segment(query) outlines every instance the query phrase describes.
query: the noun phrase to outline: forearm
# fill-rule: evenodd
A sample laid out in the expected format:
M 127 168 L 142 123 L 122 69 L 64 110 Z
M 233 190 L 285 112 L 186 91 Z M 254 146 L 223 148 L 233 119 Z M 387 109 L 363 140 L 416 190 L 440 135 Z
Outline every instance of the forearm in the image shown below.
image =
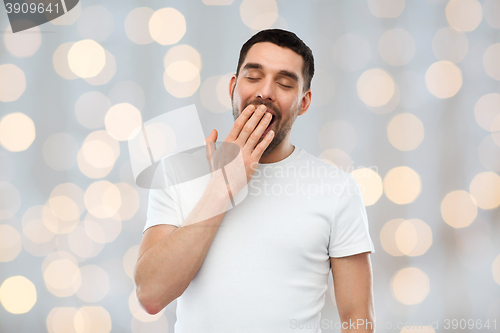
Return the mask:
M 200 199 L 182 225 L 149 249 L 144 254 L 137 262 L 135 273 L 135 281 L 139 300 L 149 313 L 157 313 L 167 305 L 183 293 L 201 266 L 230 202 L 227 196 L 215 182 L 210 182 Z M 215 216 L 208 218 L 205 217 L 215 215 Z

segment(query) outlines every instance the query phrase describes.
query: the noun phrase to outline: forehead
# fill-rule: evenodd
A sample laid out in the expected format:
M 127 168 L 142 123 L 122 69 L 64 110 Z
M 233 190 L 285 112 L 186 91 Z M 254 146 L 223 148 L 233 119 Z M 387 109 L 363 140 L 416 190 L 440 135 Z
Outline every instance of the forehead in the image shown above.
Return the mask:
M 278 46 L 278 45 L 268 42 L 261 42 L 255 44 L 250 48 L 242 65 L 242 67 L 247 63 L 256 63 L 262 65 L 264 70 L 268 70 L 278 72 L 284 70 L 290 71 L 296 73 L 299 78 L 303 79 L 302 74 L 303 64 L 303 60 L 301 56 L 290 49 Z

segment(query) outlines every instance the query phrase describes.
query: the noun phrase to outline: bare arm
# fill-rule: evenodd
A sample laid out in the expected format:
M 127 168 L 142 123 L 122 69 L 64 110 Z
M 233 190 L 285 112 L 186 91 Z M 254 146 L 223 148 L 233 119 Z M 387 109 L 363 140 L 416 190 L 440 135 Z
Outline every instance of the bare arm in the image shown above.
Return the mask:
M 138 300 L 148 313 L 155 314 L 183 293 L 199 269 L 207 253 L 224 215 L 223 213 L 203 221 L 197 222 L 209 210 L 217 208 L 224 212 L 229 203 L 215 188 L 209 185 L 197 204 L 185 221 L 187 225 L 179 228 L 171 225 L 159 225 L 147 229 L 142 240 L 139 251 L 139 257 L 135 268 L 134 275 Z M 193 221 L 198 223 L 189 223 Z
M 354 332 L 375 332 L 375 317 L 373 295 L 372 271 L 369 253 L 361 253 L 355 255 L 339 258 L 330 258 L 334 284 L 335 296 L 341 322 L 341 333 Z
M 251 104 L 239 116 L 225 141 L 236 144 L 240 147 L 244 163 L 244 171 L 235 166 L 225 168 L 227 180 L 223 177 L 221 171 L 217 171 L 206 188 L 200 199 L 180 228 L 174 226 L 162 225 L 151 227 L 144 234 L 139 251 L 139 257 L 134 270 L 137 298 L 144 309 L 150 314 L 155 314 L 183 293 L 199 270 L 204 260 L 229 204 L 228 191 L 229 185 L 233 196 L 250 180 L 263 153 L 271 141 L 273 132 L 269 132 L 260 142 L 262 134 L 271 120 L 270 116 L 262 119 L 266 107 L 261 107 L 255 112 L 255 107 Z M 207 143 L 215 143 L 218 133 L 213 131 L 207 139 Z M 217 149 L 213 156 L 224 160 L 223 151 Z M 242 184 L 240 177 L 244 172 L 247 176 L 246 183 Z M 211 152 L 208 157 L 210 161 L 214 162 Z M 207 215 L 213 217 L 206 219 Z

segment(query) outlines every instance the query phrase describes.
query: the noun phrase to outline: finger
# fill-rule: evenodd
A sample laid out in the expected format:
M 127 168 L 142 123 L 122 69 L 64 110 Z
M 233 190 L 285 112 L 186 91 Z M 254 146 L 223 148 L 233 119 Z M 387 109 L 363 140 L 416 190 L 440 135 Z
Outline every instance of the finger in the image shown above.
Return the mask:
M 206 139 L 205 141 L 206 143 L 206 156 L 210 167 L 210 171 L 213 172 L 214 171 L 213 158 L 212 158 L 216 148 L 215 142 L 216 142 L 218 136 L 218 132 L 214 129 Z
M 256 145 L 261 138 L 267 127 L 271 121 L 272 117 L 270 113 L 266 112 L 262 119 L 259 123 L 246 142 L 244 147 L 250 151 L 253 151 Z
M 255 110 L 255 106 L 253 104 L 249 104 L 243 111 L 236 120 L 227 137 L 225 141 L 235 142 L 238 137 L 241 131 L 248 120 Z
M 242 147 L 243 147 L 247 141 L 249 137 L 255 129 L 258 124 L 261 120 L 264 114 L 266 109 L 267 109 L 265 105 L 259 105 L 259 106 L 255 111 L 254 113 L 246 123 L 243 127 L 236 141 L 237 141 L 241 148 Z
M 253 160 L 259 161 L 263 153 L 267 147 L 268 147 L 272 140 L 274 136 L 274 131 L 270 130 L 266 135 L 262 141 L 258 144 L 252 153 L 251 156 Z

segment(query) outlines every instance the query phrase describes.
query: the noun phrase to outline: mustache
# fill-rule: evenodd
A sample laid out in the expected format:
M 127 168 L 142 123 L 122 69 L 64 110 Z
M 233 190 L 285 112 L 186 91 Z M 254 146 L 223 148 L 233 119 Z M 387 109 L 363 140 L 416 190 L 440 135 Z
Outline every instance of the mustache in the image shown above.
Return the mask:
M 267 106 L 266 107 L 274 112 L 277 118 L 281 119 L 281 111 L 273 104 L 269 101 L 260 99 L 255 99 L 246 103 L 243 108 L 244 109 L 249 105 L 253 104 L 254 105 L 257 107 L 262 104 L 263 105 Z

